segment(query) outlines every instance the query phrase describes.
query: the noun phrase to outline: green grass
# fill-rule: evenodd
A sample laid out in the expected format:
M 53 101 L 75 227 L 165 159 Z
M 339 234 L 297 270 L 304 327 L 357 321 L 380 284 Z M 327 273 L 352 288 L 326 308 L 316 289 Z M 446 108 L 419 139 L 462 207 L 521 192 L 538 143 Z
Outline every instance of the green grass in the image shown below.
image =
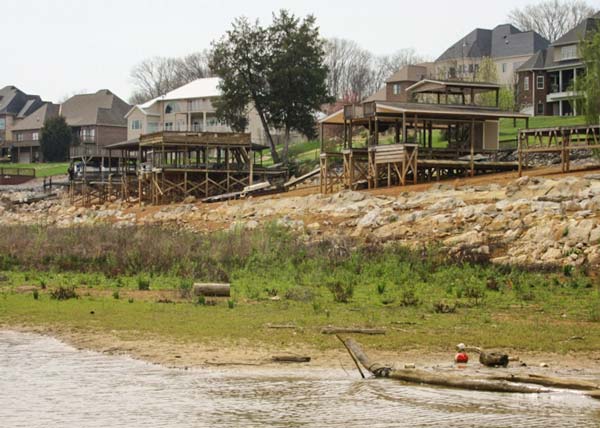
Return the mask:
M 9 168 L 31 168 L 35 169 L 36 173 L 36 177 L 47 177 L 59 175 L 66 175 L 69 163 L 34 163 L 30 164 L 16 163 L 8 163 L 6 164 L 0 164 L 0 167 Z
M 398 246 L 353 247 L 343 242 L 303 243 L 286 231 L 273 227 L 242 234 L 235 232 L 202 236 L 197 234 L 139 229 L 111 233 L 100 228 L 74 230 L 68 238 L 83 245 L 69 245 L 58 235 L 48 235 L 38 229 L 32 231 L 37 239 L 14 228 L 11 240 L 30 239 L 27 252 L 14 244 L 14 252 L 6 248 L 5 241 L 0 241 L 0 278 L 0 324 L 13 325 L 24 324 L 88 330 L 130 337 L 150 335 L 165 339 L 196 343 L 215 342 L 290 345 L 301 343 L 325 349 L 339 347 L 334 338 L 319 334 L 320 327 L 327 325 L 346 326 L 385 327 L 388 331 L 387 336 L 364 338 L 365 345 L 388 350 L 416 349 L 431 350 L 449 350 L 458 342 L 528 351 L 568 352 L 597 350 L 600 346 L 600 297 L 597 280 L 587 274 L 585 270 L 537 272 L 493 266 L 484 262 L 458 263 L 434 248 L 419 254 Z M 232 283 L 232 305 L 225 299 L 216 300 L 215 306 L 200 304 L 186 293 L 192 280 L 222 281 L 224 276 Z M 66 301 L 51 300 L 49 293 L 60 286 L 75 287 L 80 298 Z M 293 323 L 302 328 L 296 333 L 266 329 L 266 323 L 280 324 Z M 24 285 L 38 287 L 38 300 L 30 291 L 20 295 L 16 288 Z M 442 314 L 433 309 L 441 303 L 455 309 L 454 313 Z M 139 291 L 140 278 L 149 283 L 149 291 Z M 581 336 L 584 331 L 586 340 L 568 341 L 571 336 Z M 166 296 L 175 303 L 157 303 Z M 115 238 L 116 234 L 128 237 L 121 242 Z
M 585 124 L 585 117 L 583 116 L 560 117 L 556 116 L 536 116 L 529 119 L 529 128 L 544 128 L 564 126 L 568 126 L 581 125 Z M 518 131 L 521 129 L 525 128 L 525 124 L 523 120 L 517 120 L 517 126 L 515 127 L 512 119 L 501 119 L 500 124 L 500 140 L 517 139 Z

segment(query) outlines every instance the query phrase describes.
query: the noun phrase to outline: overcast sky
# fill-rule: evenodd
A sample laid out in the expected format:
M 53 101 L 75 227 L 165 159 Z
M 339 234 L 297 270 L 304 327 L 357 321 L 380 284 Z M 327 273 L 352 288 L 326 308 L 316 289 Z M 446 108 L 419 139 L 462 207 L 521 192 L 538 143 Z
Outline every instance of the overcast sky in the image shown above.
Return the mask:
M 434 60 L 447 47 L 475 28 L 491 28 L 505 22 L 509 10 L 527 3 L 522 0 L 486 1 L 478 0 L 380 1 L 350 0 L 339 1 L 315 0 L 188 0 L 0 0 L 3 41 L 0 57 L 0 87 L 11 84 L 30 94 L 40 94 L 44 100 L 57 101 L 69 94 L 108 88 L 126 100 L 133 90 L 129 74 L 132 67 L 145 58 L 155 56 L 179 56 L 209 48 L 210 42 L 224 33 L 234 18 L 242 15 L 268 23 L 273 11 L 285 8 L 298 15 L 315 14 L 323 36 L 353 39 L 368 50 L 378 54 L 390 53 L 401 48 L 414 48 L 420 54 Z M 590 4 L 600 9 L 600 0 L 591 0 Z

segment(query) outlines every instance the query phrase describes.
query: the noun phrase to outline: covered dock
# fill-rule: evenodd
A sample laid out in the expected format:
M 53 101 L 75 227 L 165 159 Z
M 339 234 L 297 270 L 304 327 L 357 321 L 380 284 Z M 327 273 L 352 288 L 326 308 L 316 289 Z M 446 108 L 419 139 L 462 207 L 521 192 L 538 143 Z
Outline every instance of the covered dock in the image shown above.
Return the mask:
M 349 105 L 321 120 L 321 148 L 320 165 L 321 192 L 328 193 L 339 187 L 355 189 L 365 185 L 369 188 L 376 188 L 383 184 L 390 185 L 468 175 L 498 171 L 517 170 L 518 163 L 505 160 L 515 149 L 504 149 L 500 147 L 499 120 L 505 118 L 522 121 L 523 128 L 527 128 L 529 116 L 520 113 L 499 111 L 497 105 L 487 106 L 474 105 L 477 95 L 498 91 L 499 85 L 463 82 L 447 82 L 424 80 L 411 86 L 413 98 L 421 94 L 436 94 L 445 101 L 450 97 L 459 103 L 443 104 L 416 102 L 371 101 L 356 105 Z M 325 139 L 327 127 L 336 128 L 341 137 L 336 140 Z M 444 143 L 439 145 L 440 135 L 444 136 Z M 439 138 L 434 141 L 434 134 Z

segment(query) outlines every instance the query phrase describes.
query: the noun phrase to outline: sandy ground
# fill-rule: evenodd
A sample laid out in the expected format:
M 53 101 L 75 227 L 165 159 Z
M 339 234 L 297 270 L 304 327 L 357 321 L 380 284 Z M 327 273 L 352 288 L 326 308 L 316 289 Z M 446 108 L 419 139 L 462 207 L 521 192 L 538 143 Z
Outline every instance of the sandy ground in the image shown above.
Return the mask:
M 243 367 L 259 367 L 270 371 L 285 370 L 295 367 L 299 369 L 340 370 L 359 376 L 356 367 L 341 343 L 339 349 L 327 350 L 319 350 L 299 343 L 288 349 L 278 349 L 247 343 L 239 343 L 234 346 L 226 343 L 189 343 L 175 342 L 156 337 L 141 337 L 137 336 L 133 339 L 124 339 L 115 334 L 63 329 L 59 327 L 0 325 L 0 329 L 40 334 L 54 337 L 80 350 L 90 350 L 111 355 L 124 355 L 137 359 L 175 369 L 202 368 L 216 367 L 233 370 Z M 418 350 L 407 352 L 384 352 L 365 348 L 372 360 L 397 368 L 413 367 L 443 372 L 457 371 L 463 373 L 490 375 L 515 374 L 539 374 L 549 376 L 567 377 L 600 382 L 600 352 L 559 355 L 550 353 L 509 353 L 518 360 L 510 363 L 508 369 L 490 369 L 479 364 L 477 355 L 471 355 L 471 361 L 466 365 L 457 365 L 453 363 L 453 354 Z M 276 363 L 272 361 L 272 356 L 311 356 L 311 363 Z M 360 344 L 360 336 L 353 336 Z

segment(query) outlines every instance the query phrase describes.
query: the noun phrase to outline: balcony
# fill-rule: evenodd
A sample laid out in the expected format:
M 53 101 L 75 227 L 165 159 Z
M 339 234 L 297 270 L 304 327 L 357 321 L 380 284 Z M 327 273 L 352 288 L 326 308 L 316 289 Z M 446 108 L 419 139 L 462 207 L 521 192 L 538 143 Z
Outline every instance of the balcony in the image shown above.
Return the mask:
M 577 98 L 581 97 L 583 95 L 579 92 L 575 91 L 570 91 L 566 90 L 568 91 L 557 92 L 553 92 L 548 94 L 546 100 L 547 103 L 556 102 L 561 100 L 565 100 Z

